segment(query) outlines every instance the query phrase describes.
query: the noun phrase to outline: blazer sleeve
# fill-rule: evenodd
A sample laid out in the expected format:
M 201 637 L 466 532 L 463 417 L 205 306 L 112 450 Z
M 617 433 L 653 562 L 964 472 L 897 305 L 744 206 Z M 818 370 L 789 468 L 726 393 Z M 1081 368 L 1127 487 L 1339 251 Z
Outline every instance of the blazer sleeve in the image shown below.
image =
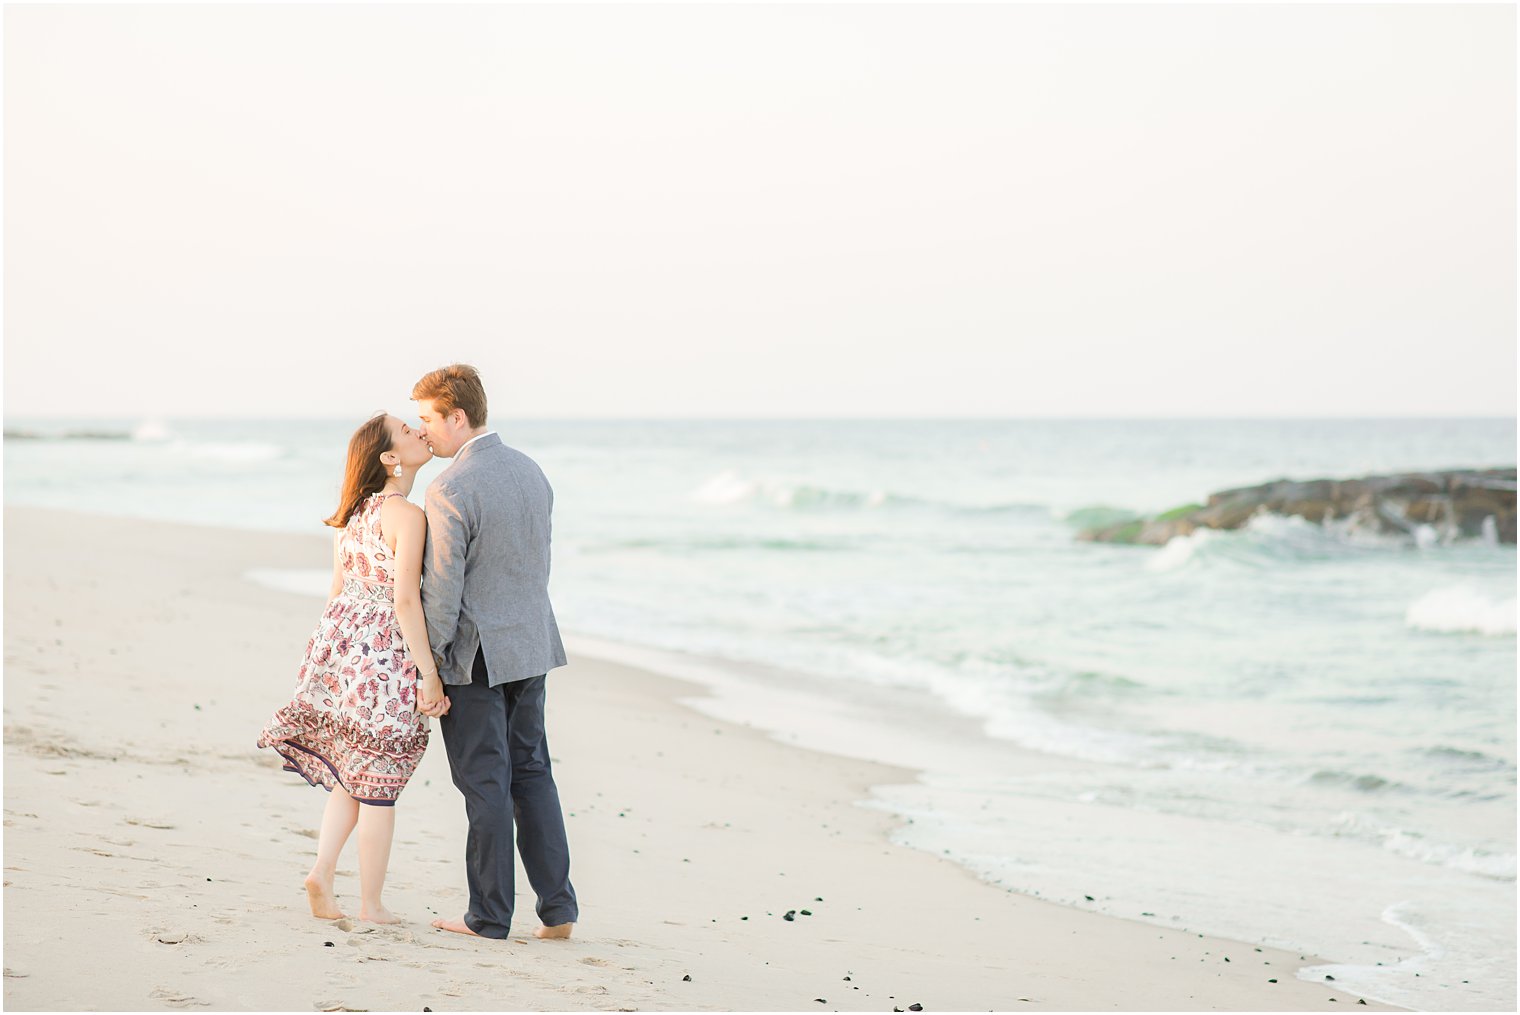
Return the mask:
M 465 578 L 465 563 L 470 540 L 470 527 L 455 492 L 442 483 L 435 482 L 427 488 L 424 508 L 428 524 L 424 555 L 421 593 L 430 646 L 440 670 L 444 671 L 457 630 Z

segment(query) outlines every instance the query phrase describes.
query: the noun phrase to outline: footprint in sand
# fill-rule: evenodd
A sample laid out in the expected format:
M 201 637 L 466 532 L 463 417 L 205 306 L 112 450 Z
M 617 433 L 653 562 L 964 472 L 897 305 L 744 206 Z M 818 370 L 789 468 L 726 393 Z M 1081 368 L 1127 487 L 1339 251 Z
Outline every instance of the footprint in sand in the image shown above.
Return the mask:
M 181 930 L 155 929 L 149 931 L 149 936 L 159 943 L 167 945 L 178 945 L 195 940 L 188 931 Z
M 581 963 L 593 966 L 606 967 L 611 965 L 610 961 L 595 957 L 584 957 L 579 960 Z
M 172 1007 L 182 1008 L 199 1007 L 210 1007 L 210 1002 L 199 999 L 179 991 L 157 988 L 149 995 L 151 999 L 161 1002 Z

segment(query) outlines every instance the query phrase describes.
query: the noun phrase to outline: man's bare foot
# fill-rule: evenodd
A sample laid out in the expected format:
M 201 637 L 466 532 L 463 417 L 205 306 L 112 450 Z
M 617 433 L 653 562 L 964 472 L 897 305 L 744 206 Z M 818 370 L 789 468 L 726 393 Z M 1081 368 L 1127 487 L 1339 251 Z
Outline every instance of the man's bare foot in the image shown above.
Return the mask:
M 433 921 L 431 925 L 436 928 L 469 936 L 479 936 L 471 929 L 465 923 L 462 918 L 458 920 L 446 920 L 441 918 Z
M 331 877 L 324 879 L 312 873 L 307 875 L 303 883 L 307 893 L 312 915 L 317 918 L 330 920 L 342 918 L 344 914 L 339 908 L 333 890 L 333 882 Z
M 541 926 L 534 932 L 536 937 L 547 940 L 552 939 L 569 939 L 575 923 L 570 922 L 554 926 Z
M 362 904 L 358 918 L 362 921 L 366 921 L 378 924 L 394 924 L 401 923 L 402 919 L 381 906 L 370 907 Z

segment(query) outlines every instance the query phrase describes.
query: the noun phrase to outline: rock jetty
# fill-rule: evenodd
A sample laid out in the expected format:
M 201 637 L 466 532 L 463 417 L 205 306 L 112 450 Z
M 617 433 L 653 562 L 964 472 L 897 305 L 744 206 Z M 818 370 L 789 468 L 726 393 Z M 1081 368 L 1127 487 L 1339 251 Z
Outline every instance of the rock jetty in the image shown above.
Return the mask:
M 1301 517 L 1315 523 L 1342 522 L 1347 528 L 1390 534 L 1406 534 L 1421 542 L 1432 540 L 1443 542 L 1462 537 L 1479 537 L 1512 544 L 1516 542 L 1516 468 L 1460 470 L 1370 476 L 1354 479 L 1280 480 L 1212 493 L 1205 504 L 1186 504 L 1151 518 L 1137 518 L 1079 531 L 1078 538 L 1091 541 L 1163 545 L 1176 536 L 1189 534 L 1199 528 L 1236 529 L 1260 512 Z

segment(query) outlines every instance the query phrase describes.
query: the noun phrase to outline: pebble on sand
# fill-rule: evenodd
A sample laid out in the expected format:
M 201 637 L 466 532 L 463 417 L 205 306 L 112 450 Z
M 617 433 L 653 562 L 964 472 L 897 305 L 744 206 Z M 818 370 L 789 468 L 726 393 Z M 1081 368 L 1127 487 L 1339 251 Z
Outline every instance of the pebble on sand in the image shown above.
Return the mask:
M 787 921 L 795 921 L 795 911 L 789 910 L 783 915 L 783 919 Z
M 687 974 L 682 977 L 683 982 L 691 982 L 693 978 L 689 975 L 691 974 Z

